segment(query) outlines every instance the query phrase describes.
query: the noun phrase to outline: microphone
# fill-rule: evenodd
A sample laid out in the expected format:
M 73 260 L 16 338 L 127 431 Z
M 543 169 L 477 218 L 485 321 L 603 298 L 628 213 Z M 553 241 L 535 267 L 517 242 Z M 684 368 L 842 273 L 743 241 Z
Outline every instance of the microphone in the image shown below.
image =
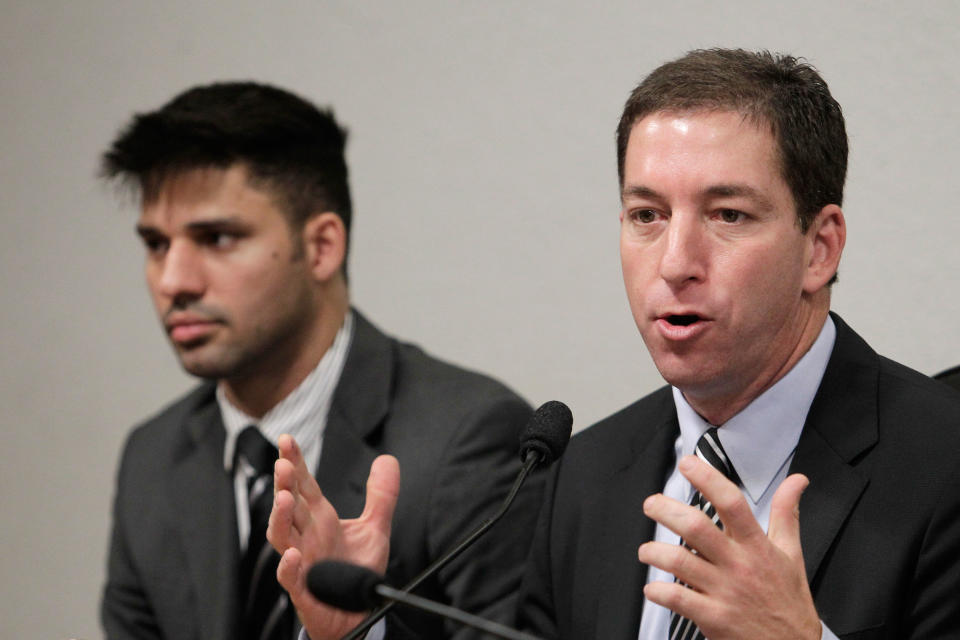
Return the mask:
M 545 403 L 538 408 L 525 426 L 521 433 L 520 458 L 526 463 L 528 455 L 533 454 L 540 456 L 536 464 L 549 465 L 563 454 L 571 436 L 573 417 L 569 407 L 560 401 L 553 400 Z
M 314 597 L 335 607 L 349 611 L 364 611 L 385 600 L 392 604 L 396 602 L 448 618 L 506 640 L 541 640 L 534 636 L 440 603 L 398 590 L 384 584 L 382 576 L 365 567 L 337 561 L 322 561 L 311 567 L 307 575 L 306 582 L 308 589 Z
M 562 455 L 571 436 L 573 417 L 569 408 L 560 401 L 553 400 L 545 403 L 536 410 L 520 432 L 520 455 L 523 465 L 512 487 L 500 509 L 450 551 L 436 560 L 403 587 L 402 592 L 408 593 L 449 563 L 467 549 L 507 512 L 530 472 L 540 464 L 547 466 Z M 395 600 L 390 600 L 375 610 L 357 627 L 343 638 L 343 640 L 358 640 L 393 607 Z

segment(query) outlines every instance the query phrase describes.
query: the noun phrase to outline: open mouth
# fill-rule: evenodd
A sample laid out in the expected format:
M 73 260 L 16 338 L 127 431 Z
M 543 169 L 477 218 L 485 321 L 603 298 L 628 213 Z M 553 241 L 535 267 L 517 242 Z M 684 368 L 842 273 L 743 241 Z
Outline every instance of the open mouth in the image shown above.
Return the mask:
M 670 315 L 665 318 L 668 323 L 674 326 L 688 326 L 700 320 L 699 316 L 691 314 L 687 315 Z

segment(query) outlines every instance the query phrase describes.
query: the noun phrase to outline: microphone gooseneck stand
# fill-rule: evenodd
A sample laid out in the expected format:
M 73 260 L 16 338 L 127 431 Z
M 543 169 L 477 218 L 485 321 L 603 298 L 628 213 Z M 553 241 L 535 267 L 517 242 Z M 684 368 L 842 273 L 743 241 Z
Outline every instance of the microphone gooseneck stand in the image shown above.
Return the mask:
M 499 510 L 449 552 L 436 560 L 410 581 L 400 592 L 409 593 L 440 568 L 453 560 L 500 519 L 508 510 L 530 472 L 537 466 L 544 457 L 541 452 L 534 449 L 529 452 L 524 461 L 523 465 L 506 499 Z M 371 613 L 360 625 L 344 636 L 342 640 L 356 640 L 363 637 L 369 629 L 393 608 L 396 601 L 392 600 L 385 603 Z

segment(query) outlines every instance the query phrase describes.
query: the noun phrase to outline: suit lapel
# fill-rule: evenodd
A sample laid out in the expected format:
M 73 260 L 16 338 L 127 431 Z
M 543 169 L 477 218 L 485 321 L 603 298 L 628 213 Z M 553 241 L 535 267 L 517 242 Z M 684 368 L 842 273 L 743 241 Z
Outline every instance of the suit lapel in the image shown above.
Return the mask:
M 374 445 L 388 412 L 393 382 L 394 356 L 391 341 L 358 312 L 354 311 L 354 333 L 341 377 L 336 389 L 324 433 L 321 456 L 316 476 L 320 486 L 341 517 L 357 517 L 362 511 L 365 497 L 364 488 L 370 465 L 379 452 Z
M 172 474 L 169 488 L 170 518 L 178 528 L 187 562 L 186 573 L 192 588 L 199 637 L 220 640 L 233 638 L 237 606 L 235 589 L 237 560 L 239 552 L 234 493 L 231 481 L 223 466 L 225 432 L 212 392 L 187 415 L 182 433 L 183 438 Z
M 839 531 L 868 483 L 849 463 L 875 445 L 878 437 L 877 401 L 879 370 L 878 355 L 837 316 L 832 314 L 838 332 L 832 356 L 807 418 L 790 470 L 806 474 L 811 481 L 801 500 L 801 540 L 808 580 L 813 584 L 822 561 Z M 804 514 L 816 514 L 807 519 Z
M 643 514 L 642 502 L 650 495 L 662 491 L 665 480 L 674 463 L 673 446 L 679 430 L 671 399 L 667 416 L 638 416 L 635 425 L 638 433 L 633 445 L 629 464 L 612 475 L 603 489 L 603 501 L 596 513 L 602 514 L 602 541 L 596 552 L 602 554 L 596 584 L 600 595 L 597 612 L 596 638 L 635 640 L 639 628 L 643 599 L 642 589 L 647 579 L 647 566 L 637 560 L 637 550 L 640 544 L 653 539 L 656 524 Z M 644 429 L 642 424 L 659 421 L 654 428 Z

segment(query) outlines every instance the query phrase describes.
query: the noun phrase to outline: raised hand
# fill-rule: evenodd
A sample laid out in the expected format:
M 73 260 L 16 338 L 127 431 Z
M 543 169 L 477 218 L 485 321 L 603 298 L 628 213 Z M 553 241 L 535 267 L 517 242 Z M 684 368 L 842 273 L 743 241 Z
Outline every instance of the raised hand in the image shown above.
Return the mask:
M 278 581 L 287 590 L 304 626 L 312 640 L 339 639 L 363 619 L 363 614 L 349 613 L 322 604 L 312 597 L 306 589 L 305 576 L 310 566 L 322 559 L 337 559 L 368 567 L 380 573 L 386 571 L 392 516 L 399 492 L 400 473 L 398 461 L 391 456 L 380 456 L 373 462 L 367 482 L 365 509 L 359 518 L 340 519 L 308 470 L 298 446 L 290 435 L 282 435 L 278 442 L 280 456 L 275 465 L 275 499 L 266 536 L 272 545 L 282 556 L 277 572 Z
M 799 536 L 799 500 L 809 481 L 804 475 L 794 474 L 785 479 L 775 493 L 771 507 L 769 532 L 765 534 L 753 515 L 741 491 L 721 473 L 694 456 L 687 456 L 678 463 L 678 469 L 714 506 L 725 528 L 721 530 L 699 509 L 656 493 L 643 502 L 645 514 L 679 535 L 690 548 L 653 541 L 640 546 L 638 552 L 640 561 L 670 572 L 685 584 L 655 582 L 645 585 L 644 592 L 648 599 L 695 621 L 706 637 L 717 640 L 775 637 L 785 639 L 820 639 L 821 626 L 807 582 Z

